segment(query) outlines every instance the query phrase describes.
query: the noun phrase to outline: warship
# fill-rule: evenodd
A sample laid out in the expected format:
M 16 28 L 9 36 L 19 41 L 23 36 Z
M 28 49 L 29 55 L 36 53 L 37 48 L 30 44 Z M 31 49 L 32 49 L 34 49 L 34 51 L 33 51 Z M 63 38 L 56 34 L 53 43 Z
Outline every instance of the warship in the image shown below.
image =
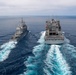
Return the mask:
M 45 43 L 48 44 L 63 44 L 64 42 L 64 32 L 61 31 L 60 21 L 57 21 L 53 19 L 50 21 L 46 21 L 46 30 L 44 40 L 45 38 Z
M 22 18 L 21 21 L 20 25 L 16 28 L 16 32 L 15 33 L 12 37 L 11 40 L 19 42 L 23 37 L 27 35 L 28 32 L 27 27 L 27 26 L 23 20 Z

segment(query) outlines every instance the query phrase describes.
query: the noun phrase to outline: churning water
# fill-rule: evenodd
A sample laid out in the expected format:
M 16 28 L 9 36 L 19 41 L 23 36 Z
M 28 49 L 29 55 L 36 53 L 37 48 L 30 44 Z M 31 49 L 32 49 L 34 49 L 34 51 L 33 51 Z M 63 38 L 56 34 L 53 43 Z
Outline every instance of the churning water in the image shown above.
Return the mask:
M 19 17 L 15 18 L 1 18 L 0 21 L 0 26 L 1 24 L 0 31 L 0 36 L 1 34 L 0 41 L 0 71 L 0 75 L 75 75 L 76 73 L 76 42 L 76 32 L 76 18 L 70 17 L 53 17 L 61 21 L 62 30 L 65 31 L 65 35 L 70 41 L 70 43 L 66 43 L 62 45 L 48 45 L 44 43 L 44 41 L 45 31 L 42 30 L 45 30 L 45 21 L 51 18 L 52 17 L 24 17 L 24 21 L 25 20 L 29 30 L 30 30 L 33 35 L 30 34 L 30 33 L 19 42 L 18 43 L 15 41 L 8 41 L 11 37 L 11 35 L 8 35 L 5 34 L 7 34 L 15 32 L 15 28 L 17 27 L 19 19 Z M 2 37 L 3 35 L 5 37 Z M 10 30 L 11 28 L 11 32 Z

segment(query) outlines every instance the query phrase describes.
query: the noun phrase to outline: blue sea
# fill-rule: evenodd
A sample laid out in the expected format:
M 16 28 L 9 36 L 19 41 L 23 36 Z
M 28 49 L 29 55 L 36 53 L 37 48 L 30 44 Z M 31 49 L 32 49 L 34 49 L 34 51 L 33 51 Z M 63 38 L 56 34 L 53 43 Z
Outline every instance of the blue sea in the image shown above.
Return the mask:
M 5 16 L 1 16 L 0 19 L 0 75 L 76 75 L 76 17 L 74 16 L 15 16 L 17 17 L 13 16 L 14 17 L 10 16 L 11 17 Z M 46 22 L 47 20 L 51 20 L 53 18 L 60 21 L 61 27 L 63 32 L 64 30 L 65 36 L 69 42 L 66 43 L 62 45 L 48 45 L 44 43 L 44 39 L 45 33 Z M 11 37 L 12 37 L 16 30 L 16 27 L 19 26 L 21 18 L 23 18 L 28 28 L 29 32 L 24 38 L 19 41 L 21 42 L 13 41 L 9 41 Z

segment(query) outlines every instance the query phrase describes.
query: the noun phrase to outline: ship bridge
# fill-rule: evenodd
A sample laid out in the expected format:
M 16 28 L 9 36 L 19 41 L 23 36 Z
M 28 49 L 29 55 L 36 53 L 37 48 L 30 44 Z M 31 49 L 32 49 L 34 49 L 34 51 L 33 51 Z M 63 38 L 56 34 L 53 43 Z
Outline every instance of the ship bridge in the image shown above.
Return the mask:
M 46 33 L 47 31 L 46 35 L 58 35 L 60 33 L 61 29 L 60 22 L 59 21 L 55 21 L 53 18 L 51 21 L 46 21 Z

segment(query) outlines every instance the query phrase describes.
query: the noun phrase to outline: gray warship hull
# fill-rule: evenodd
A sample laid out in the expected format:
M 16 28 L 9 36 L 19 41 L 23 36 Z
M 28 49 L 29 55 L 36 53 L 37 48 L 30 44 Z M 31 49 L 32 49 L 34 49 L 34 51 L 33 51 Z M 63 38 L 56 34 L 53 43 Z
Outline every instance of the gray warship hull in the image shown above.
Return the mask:
M 29 31 L 27 30 L 27 26 L 23 20 L 22 18 L 21 23 L 16 29 L 16 32 L 15 33 L 10 40 L 19 42 L 24 36 L 26 36 Z
M 25 37 L 25 35 L 26 37 L 29 32 L 27 29 L 27 31 L 21 34 L 21 36 L 20 34 L 18 38 L 17 36 L 16 38 L 15 33 L 10 40 L 19 42 L 19 41 Z

